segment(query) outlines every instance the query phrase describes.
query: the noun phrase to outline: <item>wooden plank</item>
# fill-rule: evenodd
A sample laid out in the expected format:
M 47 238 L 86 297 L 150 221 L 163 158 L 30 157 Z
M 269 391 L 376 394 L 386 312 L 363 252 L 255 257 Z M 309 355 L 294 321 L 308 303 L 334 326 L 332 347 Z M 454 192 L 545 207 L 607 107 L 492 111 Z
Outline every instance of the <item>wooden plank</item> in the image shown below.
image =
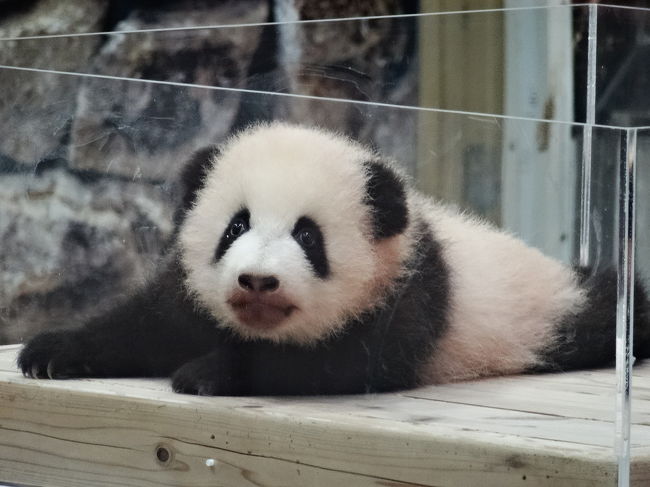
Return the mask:
M 437 400 L 441 399 L 456 403 L 478 405 L 568 417 L 605 421 L 614 421 L 615 388 L 614 373 L 607 374 L 583 374 L 577 377 L 572 374 L 558 374 L 539 376 L 529 376 L 524 380 L 520 377 L 507 377 L 474 382 L 453 384 L 419 390 L 412 394 L 416 397 Z M 633 419 L 635 423 L 650 424 L 650 379 L 637 375 L 633 380 L 635 396 Z M 642 370 L 650 375 L 650 368 L 645 364 Z
M 615 486 L 615 460 L 612 447 L 613 427 L 605 413 L 614 406 L 600 400 L 599 391 L 609 391 L 612 371 L 515 377 L 419 389 L 405 393 L 335 397 L 261 398 L 208 398 L 173 394 L 167 381 L 142 379 L 39 381 L 24 378 L 14 370 L 16 347 L 0 348 L 0 481 L 37 485 L 136 485 L 248 485 L 269 486 L 340 485 L 515 486 Z M 635 485 L 645 485 L 649 476 L 650 427 L 642 415 L 635 417 L 633 475 Z M 170 461 L 162 463 L 156 458 L 156 448 L 162 445 L 172 453 Z M 571 399 L 571 407 L 553 406 L 552 396 Z M 636 370 L 639 381 L 650 375 L 648 366 Z M 526 390 L 517 400 L 517 384 Z M 217 461 L 214 467 L 205 466 L 207 458 Z M 519 401 L 510 409 L 505 398 Z

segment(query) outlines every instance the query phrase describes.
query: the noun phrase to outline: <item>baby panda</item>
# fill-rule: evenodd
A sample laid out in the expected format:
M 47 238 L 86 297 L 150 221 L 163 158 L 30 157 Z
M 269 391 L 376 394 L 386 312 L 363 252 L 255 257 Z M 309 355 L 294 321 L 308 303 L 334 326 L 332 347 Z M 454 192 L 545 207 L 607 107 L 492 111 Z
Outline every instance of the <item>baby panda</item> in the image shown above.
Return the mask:
M 488 224 L 432 201 L 411 188 L 397 169 L 369 149 L 336 133 L 281 123 L 259 124 L 235 135 L 220 146 L 201 151 L 189 161 L 183 174 L 185 193 L 177 218 L 178 227 L 173 246 L 158 277 L 119 307 L 77 329 L 58 329 L 40 334 L 26 344 L 17 361 L 24 375 L 39 378 L 170 376 L 176 392 L 206 395 L 342 394 L 389 391 L 493 375 L 566 370 L 604 365 L 614 359 L 616 274 L 569 268 Z M 635 292 L 635 353 L 640 358 L 650 354 L 650 318 L 645 291 L 638 283 Z

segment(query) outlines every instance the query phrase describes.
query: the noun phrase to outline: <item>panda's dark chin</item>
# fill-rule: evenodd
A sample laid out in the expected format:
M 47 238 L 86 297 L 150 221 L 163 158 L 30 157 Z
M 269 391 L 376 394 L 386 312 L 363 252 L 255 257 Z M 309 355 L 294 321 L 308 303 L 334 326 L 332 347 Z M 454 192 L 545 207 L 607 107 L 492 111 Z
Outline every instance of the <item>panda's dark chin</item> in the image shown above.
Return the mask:
M 227 301 L 236 317 L 238 322 L 243 326 L 257 330 L 269 330 L 278 327 L 290 317 L 298 308 L 281 295 L 269 297 L 254 293 L 236 293 Z

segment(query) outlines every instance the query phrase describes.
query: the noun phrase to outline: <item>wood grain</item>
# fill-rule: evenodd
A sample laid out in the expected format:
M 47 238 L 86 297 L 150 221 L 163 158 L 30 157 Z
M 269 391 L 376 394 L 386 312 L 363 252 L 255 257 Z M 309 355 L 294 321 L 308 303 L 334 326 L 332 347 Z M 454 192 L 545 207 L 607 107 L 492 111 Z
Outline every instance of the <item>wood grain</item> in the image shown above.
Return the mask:
M 31 485 L 64 486 L 112 485 L 141 486 L 310 486 L 314 485 L 377 486 L 423 485 L 428 486 L 616 486 L 616 464 L 613 449 L 613 409 L 614 375 L 612 370 L 511 377 L 419 389 L 398 394 L 332 397 L 263 398 L 194 397 L 171 393 L 168 380 L 120 379 L 54 381 L 25 379 L 15 369 L 16 347 L 0 347 L 0 481 Z M 633 437 L 633 485 L 647 485 L 650 480 L 650 363 L 636 368 Z M 214 459 L 214 466 L 206 466 L 207 459 Z

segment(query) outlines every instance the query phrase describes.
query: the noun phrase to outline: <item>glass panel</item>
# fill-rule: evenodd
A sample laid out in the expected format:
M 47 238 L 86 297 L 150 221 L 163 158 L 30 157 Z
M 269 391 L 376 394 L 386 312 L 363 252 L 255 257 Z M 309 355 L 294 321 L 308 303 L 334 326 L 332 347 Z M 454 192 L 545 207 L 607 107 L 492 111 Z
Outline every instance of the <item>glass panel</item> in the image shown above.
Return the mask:
M 6 204 L 2 206 L 4 235 L 13 235 L 4 249 L 4 298 L 9 317 L 4 342 L 19 341 L 59 317 L 82 321 L 86 310 L 112 301 L 127 282 L 139 282 L 152 269 L 171 232 L 175 182 L 180 166 L 193 151 L 224 138 L 234 126 L 237 112 L 254 111 L 264 104 L 272 106 L 272 117 L 339 130 L 343 129 L 337 121 L 353 116 L 364 130 L 347 129 L 348 133 L 402 163 L 423 191 L 475 213 L 507 229 L 548 254 L 567 262 L 576 260 L 580 202 L 578 191 L 583 130 L 580 126 L 381 106 L 370 104 L 271 96 L 140 82 L 4 70 L 3 82 L 19 87 L 29 82 L 56 87 L 75 86 L 68 94 L 53 101 L 49 91 L 18 102 L 7 96 L 2 102 L 20 105 L 15 114 L 31 124 L 12 122 L 15 129 L 4 139 L 3 160 Z M 594 265 L 599 268 L 611 267 L 617 254 L 616 235 L 617 166 L 620 131 L 596 127 L 594 134 L 594 174 L 591 190 L 598 205 L 592 206 L 591 219 Z M 83 294 L 72 300 L 55 297 L 73 289 Z
M 646 129 L 638 130 L 637 141 L 637 167 L 636 190 L 636 218 L 637 222 L 636 229 L 636 264 L 637 272 L 644 276 L 650 283 L 650 225 L 646 224 L 650 221 L 650 130 Z
M 357 20 L 308 21 L 292 23 L 230 25 L 217 27 L 69 36 L 0 41 L 0 65 L 172 82 L 324 97 L 551 120 L 584 121 L 584 110 L 579 110 L 576 117 L 572 108 L 572 65 L 587 67 L 587 52 L 577 48 L 575 59 L 568 55 L 586 35 L 586 24 L 577 23 L 573 34 L 571 18 L 586 18 L 588 8 L 583 6 L 557 6 L 546 8 L 522 8 L 461 12 L 448 12 Z M 496 92 L 494 96 L 485 96 L 485 85 Z M 165 69 L 159 69 L 161 55 L 165 61 Z M 61 52 L 75 53 L 69 56 L 52 55 Z
M 347 99 L 550 120 L 586 122 L 587 99 L 589 6 L 558 6 L 544 8 L 520 8 L 462 12 L 447 12 L 356 20 L 337 20 L 266 24 L 238 24 L 207 28 L 176 28 L 141 32 L 64 36 L 0 41 L 0 65 L 214 86 Z M 644 69 L 650 53 L 646 43 L 649 10 L 598 6 L 597 39 L 596 124 L 619 126 L 642 126 L 650 123 L 643 115 L 649 111 Z M 289 38 L 305 48 L 279 52 L 275 58 L 270 49 L 250 65 L 259 38 L 285 45 Z M 503 97 L 486 99 L 480 86 L 502 86 Z M 420 88 L 403 93 L 405 80 L 411 84 L 420 76 Z M 485 58 L 492 60 L 491 69 L 483 71 Z M 165 57 L 165 70 L 159 70 L 159 56 Z M 356 38 L 359 45 L 347 45 L 349 38 Z M 460 87 L 449 91 L 450 83 Z M 559 54 L 573 52 L 572 58 Z M 75 53 L 61 57 L 61 52 Z M 501 30 L 501 38 L 493 38 Z
M 647 291 L 650 287 L 650 224 L 650 167 L 650 129 L 638 129 L 636 133 L 636 174 L 635 185 L 636 219 L 635 234 L 636 238 L 635 255 L 635 269 L 637 277 L 644 286 L 645 292 L 637 287 L 635 291 L 635 323 L 641 324 L 643 315 L 647 316 L 647 311 L 642 311 L 647 304 Z M 646 482 L 640 463 L 634 459 L 642 457 L 643 450 L 642 445 L 647 434 L 643 426 L 647 423 L 647 416 L 643 410 L 641 401 L 645 400 L 646 381 L 642 374 L 636 369 L 632 373 L 631 386 L 632 403 L 631 414 L 630 449 L 632 461 L 630 477 L 632 482 Z M 634 339 L 638 340 L 636 334 Z
M 647 89 L 649 73 L 647 67 L 650 63 L 650 9 L 622 8 L 599 6 L 598 13 L 596 104 L 596 123 L 607 125 L 628 126 L 650 126 L 650 95 Z

